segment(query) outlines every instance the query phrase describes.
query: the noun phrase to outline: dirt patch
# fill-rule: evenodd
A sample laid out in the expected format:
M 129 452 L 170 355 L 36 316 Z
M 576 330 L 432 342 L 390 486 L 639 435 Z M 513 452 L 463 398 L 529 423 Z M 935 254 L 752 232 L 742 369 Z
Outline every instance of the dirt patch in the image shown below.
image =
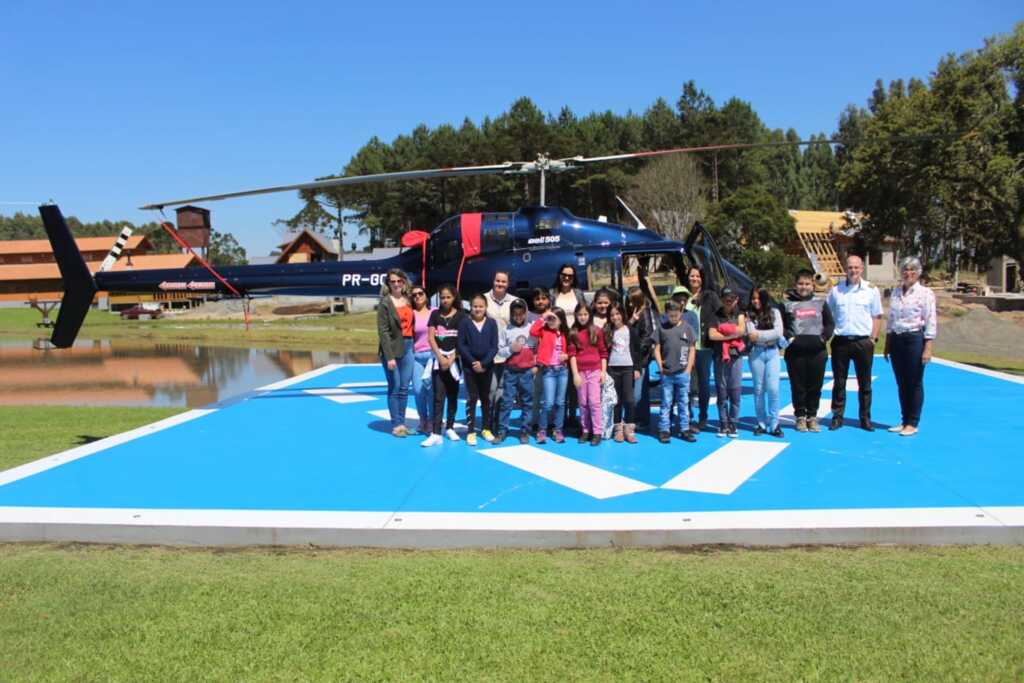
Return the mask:
M 995 313 L 980 305 L 959 306 L 963 312 L 940 306 L 941 315 L 936 344 L 937 352 L 969 353 L 1024 361 L 1024 316 L 1018 312 L 1008 313 Z

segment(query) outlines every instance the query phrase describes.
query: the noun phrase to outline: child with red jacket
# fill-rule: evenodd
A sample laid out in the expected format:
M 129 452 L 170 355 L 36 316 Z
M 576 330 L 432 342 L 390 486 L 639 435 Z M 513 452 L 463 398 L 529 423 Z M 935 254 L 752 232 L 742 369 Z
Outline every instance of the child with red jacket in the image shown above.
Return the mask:
M 536 361 L 542 377 L 543 389 L 538 423 L 537 444 L 546 443 L 548 425 L 554 408 L 554 442 L 559 443 L 565 442 L 563 432 L 565 399 L 568 376 L 566 365 L 568 358 L 568 343 L 569 331 L 564 310 L 556 306 L 544 313 L 542 317 L 534 321 L 530 329 L 530 336 L 537 339 L 536 352 Z

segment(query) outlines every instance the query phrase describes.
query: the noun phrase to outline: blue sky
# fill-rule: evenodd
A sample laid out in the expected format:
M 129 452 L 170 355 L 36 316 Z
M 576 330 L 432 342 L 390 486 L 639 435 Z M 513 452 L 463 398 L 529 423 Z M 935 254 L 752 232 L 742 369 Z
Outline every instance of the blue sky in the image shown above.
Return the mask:
M 692 78 L 719 103 L 735 95 L 750 102 L 769 127 L 794 128 L 802 135 L 834 131 L 839 113 L 849 103 L 864 104 L 876 78 L 926 77 L 943 54 L 981 47 L 984 37 L 1009 31 L 1024 15 L 1015 2 L 796 2 L 782 3 L 628 2 L 404 3 L 55 2 L 6 0 L 0 4 L 0 202 L 56 200 L 66 212 L 87 219 L 151 220 L 153 214 L 136 210 L 142 203 L 305 180 L 335 172 L 374 134 L 387 141 L 423 122 L 431 126 L 500 114 L 519 96 L 530 96 L 543 111 L 557 112 L 564 104 L 581 114 L 595 110 L 642 111 L 660 96 L 674 104 L 683 82 Z M 234 233 L 253 256 L 266 254 L 279 237 L 272 220 L 292 215 L 301 205 L 292 193 L 208 204 L 216 228 Z M 34 208 L 0 204 L 0 214 Z

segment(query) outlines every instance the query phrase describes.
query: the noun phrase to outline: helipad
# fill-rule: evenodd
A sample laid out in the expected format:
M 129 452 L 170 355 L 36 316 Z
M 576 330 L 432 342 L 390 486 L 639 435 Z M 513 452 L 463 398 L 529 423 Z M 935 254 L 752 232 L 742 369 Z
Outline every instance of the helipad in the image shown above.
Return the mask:
M 705 432 L 694 445 L 677 440 L 666 446 L 645 435 L 637 445 L 520 444 L 511 438 L 502 445 L 472 448 L 459 441 L 424 450 L 417 438 L 397 439 L 388 434 L 384 384 L 379 366 L 328 366 L 214 406 L 194 411 L 0 473 L 0 539 L 183 544 L 303 544 L 416 547 L 844 543 L 1024 543 L 1024 416 L 1024 379 L 938 360 L 927 369 L 925 415 L 919 435 L 907 439 L 884 431 L 899 417 L 891 368 L 876 358 L 874 415 L 878 430 L 868 434 L 851 423 L 839 431 L 804 435 L 787 428 L 783 440 L 751 434 L 752 389 L 745 389 L 741 438 L 730 441 Z M 830 382 L 827 378 L 822 413 L 827 411 Z M 790 392 L 783 380 L 783 403 Z

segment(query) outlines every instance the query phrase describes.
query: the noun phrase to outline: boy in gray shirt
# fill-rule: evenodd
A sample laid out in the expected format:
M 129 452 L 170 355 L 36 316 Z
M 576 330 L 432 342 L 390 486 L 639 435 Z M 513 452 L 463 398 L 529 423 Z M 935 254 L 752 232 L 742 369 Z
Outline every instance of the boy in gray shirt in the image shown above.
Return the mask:
M 659 425 L 659 442 L 670 443 L 672 423 L 675 423 L 682 439 L 688 442 L 696 442 L 696 437 L 689 430 L 688 399 L 690 374 L 695 358 L 696 333 L 690 325 L 682 319 L 682 310 L 678 303 L 670 301 L 664 305 L 669 324 L 657 330 L 654 354 L 661 374 L 662 396 Z

